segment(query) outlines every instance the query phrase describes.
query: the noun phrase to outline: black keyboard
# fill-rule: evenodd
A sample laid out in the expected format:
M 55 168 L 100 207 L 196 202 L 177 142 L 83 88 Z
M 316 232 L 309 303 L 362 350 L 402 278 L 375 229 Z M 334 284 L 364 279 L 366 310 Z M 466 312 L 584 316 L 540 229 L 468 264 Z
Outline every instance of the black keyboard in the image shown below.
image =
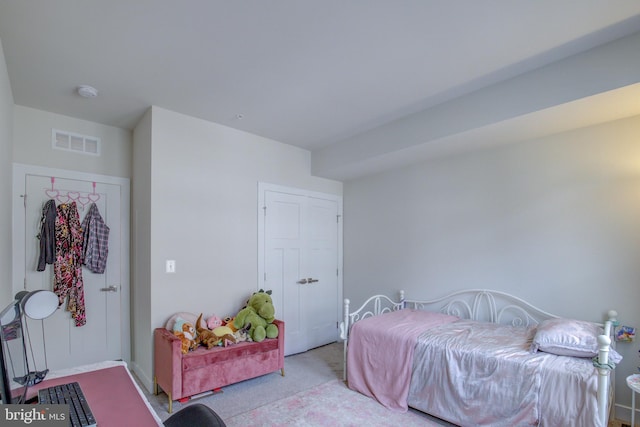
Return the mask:
M 39 404 L 69 404 L 69 409 L 70 425 L 74 427 L 97 427 L 96 421 L 87 402 L 78 382 L 71 383 L 54 386 L 39 390 L 38 395 L 38 400 Z

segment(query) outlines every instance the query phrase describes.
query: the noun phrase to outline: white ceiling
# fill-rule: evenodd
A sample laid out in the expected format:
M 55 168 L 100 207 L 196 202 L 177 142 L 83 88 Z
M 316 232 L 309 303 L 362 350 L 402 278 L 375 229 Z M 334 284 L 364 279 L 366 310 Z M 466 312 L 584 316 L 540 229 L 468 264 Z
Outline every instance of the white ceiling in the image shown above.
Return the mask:
M 328 149 L 409 116 L 603 44 L 640 31 L 640 1 L 621 0 L 547 0 L 525 1 L 501 0 L 237 0 L 114 0 L 110 1 L 32 0 L 0 2 L 0 35 L 15 103 L 131 130 L 149 106 L 154 105 L 246 131 L 316 152 Z M 97 87 L 100 96 L 89 100 L 81 98 L 74 91 L 81 83 Z M 640 114 L 638 102 L 615 117 Z M 350 174 L 336 174 L 331 177 L 343 178 Z

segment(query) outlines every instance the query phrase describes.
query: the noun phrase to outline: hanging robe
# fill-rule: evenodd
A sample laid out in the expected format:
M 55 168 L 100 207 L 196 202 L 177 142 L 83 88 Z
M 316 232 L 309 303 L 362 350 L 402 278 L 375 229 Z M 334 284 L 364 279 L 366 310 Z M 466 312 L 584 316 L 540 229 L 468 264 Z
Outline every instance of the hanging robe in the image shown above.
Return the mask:
M 54 264 L 54 291 L 58 296 L 60 306 L 68 298 L 66 310 L 70 311 L 76 326 L 82 326 L 86 324 L 84 289 L 82 273 L 83 234 L 80 222 L 76 202 L 70 204 L 62 204 L 57 207 L 57 215 L 55 225 L 56 249 L 56 258 Z
M 37 267 L 37 271 L 44 271 L 46 267 L 46 264 L 53 264 L 55 260 L 55 225 L 57 213 L 56 209 L 55 200 L 52 199 L 47 201 L 43 207 L 41 219 L 40 230 L 38 235 L 40 251 L 38 263 Z

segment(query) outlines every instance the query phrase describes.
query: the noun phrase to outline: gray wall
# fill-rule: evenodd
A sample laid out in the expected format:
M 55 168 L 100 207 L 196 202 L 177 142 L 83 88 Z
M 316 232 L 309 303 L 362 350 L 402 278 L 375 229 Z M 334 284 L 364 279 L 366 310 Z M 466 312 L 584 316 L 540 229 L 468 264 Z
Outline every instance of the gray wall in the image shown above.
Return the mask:
M 152 116 L 150 108 L 137 125 L 133 135 L 133 159 L 132 198 L 132 283 L 131 292 L 132 322 L 131 327 L 133 368 L 138 372 L 152 372 L 152 363 L 153 353 L 152 342 L 153 338 L 149 331 L 153 329 L 151 322 L 151 247 L 152 243 L 151 230 L 151 209 L 152 165 Z
M 12 301 L 12 267 L 11 263 L 12 233 L 11 217 L 12 211 L 12 205 L 9 201 L 13 200 L 12 195 L 12 149 L 13 127 L 13 98 L 1 43 L 0 41 L 0 197 L 5 203 L 0 204 L 0 310 Z
M 127 178 L 131 178 L 131 165 L 132 135 L 130 131 L 111 126 L 107 126 L 92 122 L 22 106 L 16 105 L 14 109 L 14 120 L 15 126 L 14 139 L 13 162 L 103 175 Z M 60 130 L 85 135 L 95 136 L 101 138 L 101 156 L 94 156 L 74 153 L 69 151 L 53 150 L 51 146 L 52 129 Z
M 369 294 L 405 289 L 409 297 L 422 298 L 438 297 L 463 288 L 486 288 L 506 291 L 524 298 L 551 313 L 601 322 L 608 309 L 618 309 L 623 325 L 640 326 L 640 216 L 640 116 L 540 139 L 449 157 L 378 175 L 346 182 L 344 188 L 344 293 L 356 306 Z M 617 371 L 618 399 L 628 404 L 631 399 L 623 380 L 638 367 L 637 344 L 623 344 L 618 346 L 625 359 Z
M 134 286 L 135 370 L 142 382 L 150 388 L 152 379 L 152 329 L 164 325 L 168 318 L 177 312 L 213 314 L 223 317 L 235 314 L 258 285 L 258 239 L 257 222 L 258 182 L 264 182 L 338 195 L 342 195 L 342 183 L 310 175 L 310 151 L 153 106 L 134 131 L 134 191 L 132 195 L 134 207 Z M 165 260 L 176 260 L 176 273 L 165 273 Z

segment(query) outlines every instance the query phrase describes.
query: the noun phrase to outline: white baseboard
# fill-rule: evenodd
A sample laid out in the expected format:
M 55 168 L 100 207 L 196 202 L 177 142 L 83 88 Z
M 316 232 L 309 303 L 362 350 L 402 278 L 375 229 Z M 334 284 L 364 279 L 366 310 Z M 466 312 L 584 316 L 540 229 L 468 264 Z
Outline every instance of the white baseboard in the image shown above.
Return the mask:
M 147 392 L 152 393 L 154 392 L 153 387 L 153 379 L 148 377 L 143 371 L 135 362 L 131 362 L 130 367 L 131 371 L 134 372 L 141 384 L 143 386 L 146 388 Z
M 631 407 L 626 405 L 618 404 L 614 404 L 614 414 L 612 414 L 610 418 L 622 421 L 627 421 L 625 422 L 630 423 L 631 417 Z M 638 412 L 638 405 L 636 405 L 636 415 L 635 419 L 637 424 L 640 419 L 640 415 Z

